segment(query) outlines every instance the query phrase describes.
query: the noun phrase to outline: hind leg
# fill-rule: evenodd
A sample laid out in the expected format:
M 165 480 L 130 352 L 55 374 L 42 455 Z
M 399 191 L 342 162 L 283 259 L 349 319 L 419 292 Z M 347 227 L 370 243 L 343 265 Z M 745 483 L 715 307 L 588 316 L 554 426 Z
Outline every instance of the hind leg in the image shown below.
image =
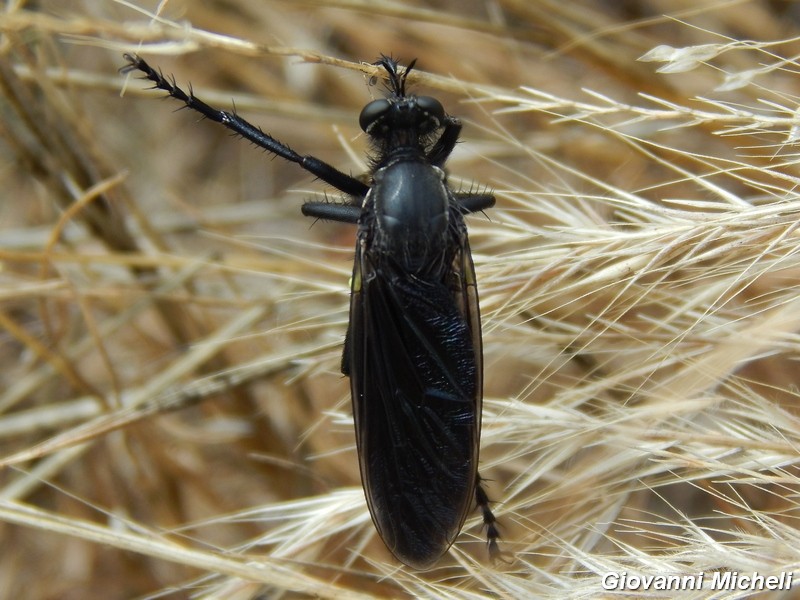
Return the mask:
M 493 562 L 502 557 L 503 553 L 499 550 L 498 540 L 500 537 L 496 518 L 489 505 L 490 501 L 481 483 L 481 478 L 479 473 L 475 488 L 476 502 L 482 513 L 484 526 L 487 528 L 487 544 L 489 551 L 490 558 Z

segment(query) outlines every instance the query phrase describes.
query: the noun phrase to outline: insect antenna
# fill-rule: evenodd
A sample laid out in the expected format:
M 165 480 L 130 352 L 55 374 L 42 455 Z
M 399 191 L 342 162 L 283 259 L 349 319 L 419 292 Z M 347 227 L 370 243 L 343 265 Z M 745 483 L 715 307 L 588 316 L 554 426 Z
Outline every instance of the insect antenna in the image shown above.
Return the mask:
M 412 60 L 404 69 L 402 73 L 398 73 L 399 62 L 390 56 L 381 55 L 380 59 L 374 64 L 382 66 L 386 69 L 389 79 L 387 86 L 390 92 L 399 97 L 404 97 L 406 94 L 406 80 L 409 73 L 413 68 L 417 59 Z

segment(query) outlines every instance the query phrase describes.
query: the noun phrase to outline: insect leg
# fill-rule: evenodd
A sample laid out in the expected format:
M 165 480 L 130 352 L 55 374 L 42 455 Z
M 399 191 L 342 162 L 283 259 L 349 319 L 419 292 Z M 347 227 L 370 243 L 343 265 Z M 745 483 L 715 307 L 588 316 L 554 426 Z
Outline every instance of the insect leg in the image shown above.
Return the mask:
M 441 168 L 455 147 L 462 128 L 461 122 L 456 118 L 448 116 L 445 118 L 444 129 L 440 137 L 431 149 L 426 158 L 433 165 Z
M 319 202 L 311 201 L 302 205 L 301 209 L 302 215 L 313 217 L 324 220 L 328 220 L 346 223 L 356 224 L 362 212 L 362 207 L 358 204 L 339 203 L 329 202 Z
M 194 96 L 190 88 L 188 94 L 177 86 L 174 80 L 166 78 L 161 72 L 154 69 L 143 59 L 135 55 L 125 54 L 124 58 L 130 63 L 121 70 L 125 72 L 138 70 L 144 73 L 147 79 L 153 82 L 155 88 L 166 91 L 170 96 L 185 103 L 187 107 L 199 112 L 207 118 L 219 123 L 256 145 L 285 159 L 297 164 L 307 171 L 346 194 L 364 197 L 369 189 L 367 185 L 313 156 L 302 156 L 287 146 L 231 112 L 215 109 Z
M 489 505 L 490 501 L 486 493 L 481 484 L 481 478 L 478 473 L 475 489 L 476 502 L 482 513 L 484 526 L 487 528 L 487 544 L 489 551 L 490 558 L 494 561 L 503 556 L 503 554 L 500 550 L 497 541 L 500 537 L 496 518 L 491 510 Z
M 495 198 L 493 194 L 489 192 L 478 193 L 466 192 L 454 192 L 454 196 L 461 211 L 466 214 L 469 213 L 479 212 L 492 207 L 495 203 Z

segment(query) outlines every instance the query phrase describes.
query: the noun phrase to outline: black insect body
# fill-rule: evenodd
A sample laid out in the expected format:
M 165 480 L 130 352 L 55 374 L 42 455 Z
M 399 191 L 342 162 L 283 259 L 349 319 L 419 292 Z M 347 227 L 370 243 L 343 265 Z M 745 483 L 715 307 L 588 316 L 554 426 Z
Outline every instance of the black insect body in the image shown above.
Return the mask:
M 137 56 L 126 55 L 126 70 L 141 70 L 154 86 L 257 145 L 298 165 L 347 195 L 343 203 L 308 202 L 302 206 L 303 215 L 358 225 L 351 293 L 350 322 L 344 346 L 341 372 L 350 377 L 356 436 L 363 485 L 372 519 L 384 543 L 399 561 L 418 569 L 429 569 L 454 542 L 474 501 L 481 507 L 492 557 L 498 555 L 496 523 L 477 472 L 482 404 L 482 347 L 477 288 L 463 215 L 492 207 L 495 199 L 490 193 L 454 192 L 448 187 L 443 165 L 457 143 L 461 122 L 447 114 L 436 98 L 406 94 L 406 79 L 415 62 L 400 72 L 398 62 L 383 55 L 376 64 L 386 69 L 389 96 L 369 102 L 361 112 L 360 124 L 375 148 L 368 185 L 311 156 L 302 156 L 231 112 L 216 110 L 181 89 Z

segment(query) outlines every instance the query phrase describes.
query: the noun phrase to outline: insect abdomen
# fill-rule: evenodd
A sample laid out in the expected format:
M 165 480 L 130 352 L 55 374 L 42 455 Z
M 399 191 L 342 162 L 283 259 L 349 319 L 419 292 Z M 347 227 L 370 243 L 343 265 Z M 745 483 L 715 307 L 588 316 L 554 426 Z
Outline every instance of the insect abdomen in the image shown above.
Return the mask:
M 427 254 L 428 262 L 440 266 L 422 274 L 407 271 L 409 261 L 386 252 L 386 247 L 377 244 L 377 218 L 362 223 L 356 254 L 350 328 L 346 351 L 350 359 L 350 374 L 362 478 L 372 518 L 386 545 L 399 560 L 420 570 L 431 566 L 454 541 L 474 500 L 480 424 L 480 341 L 467 314 L 468 307 L 478 310 L 466 288 L 467 276 L 459 271 L 466 245 L 465 231 L 460 214 L 451 211 L 446 220 L 458 219 L 462 227 L 448 226 L 436 255 Z M 367 200 L 367 214 L 380 211 L 377 205 L 384 199 L 379 192 Z M 464 282 L 464 288 L 454 289 L 453 279 Z
M 367 314 L 364 336 L 354 345 L 363 349 L 363 354 L 356 350 L 354 356 L 362 365 L 351 374 L 363 481 L 375 525 L 389 548 L 400 560 L 417 568 L 427 568 L 441 556 L 454 540 L 472 503 L 475 484 L 479 427 L 476 405 L 476 362 L 469 330 L 463 318 L 456 309 L 449 290 L 442 284 L 423 284 L 411 279 L 393 280 L 391 288 L 382 276 L 371 281 L 362 292 Z

